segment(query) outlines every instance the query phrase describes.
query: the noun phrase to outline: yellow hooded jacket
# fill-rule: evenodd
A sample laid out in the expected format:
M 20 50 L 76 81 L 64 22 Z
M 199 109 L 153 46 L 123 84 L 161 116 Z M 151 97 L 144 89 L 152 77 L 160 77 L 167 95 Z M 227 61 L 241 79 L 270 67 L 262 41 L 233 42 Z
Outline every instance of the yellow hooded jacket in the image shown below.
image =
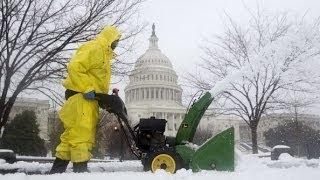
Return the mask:
M 73 90 L 77 92 L 86 93 L 94 90 L 97 93 L 107 93 L 109 89 L 109 85 L 111 74 L 111 59 L 113 58 L 114 54 L 111 48 L 111 43 L 115 41 L 120 39 L 120 34 L 114 26 L 110 26 L 103 29 L 99 35 L 93 40 L 88 42 L 81 46 L 72 58 L 68 66 L 68 75 L 63 84 L 65 88 Z
M 56 149 L 56 157 L 74 162 L 81 162 L 88 161 L 91 157 L 90 151 L 94 145 L 95 139 L 96 126 L 98 119 L 98 104 L 96 100 L 88 100 L 84 99 L 83 94 L 94 90 L 97 93 L 108 93 L 111 74 L 111 59 L 115 56 L 111 47 L 112 42 L 120 39 L 121 35 L 114 26 L 108 26 L 99 33 L 95 39 L 84 44 L 80 47 L 72 58 L 67 68 L 68 74 L 66 79 L 64 80 L 63 85 L 66 89 L 70 89 L 79 93 L 69 98 L 62 107 L 59 113 L 59 116 L 64 126 L 64 133 L 60 136 L 61 142 Z

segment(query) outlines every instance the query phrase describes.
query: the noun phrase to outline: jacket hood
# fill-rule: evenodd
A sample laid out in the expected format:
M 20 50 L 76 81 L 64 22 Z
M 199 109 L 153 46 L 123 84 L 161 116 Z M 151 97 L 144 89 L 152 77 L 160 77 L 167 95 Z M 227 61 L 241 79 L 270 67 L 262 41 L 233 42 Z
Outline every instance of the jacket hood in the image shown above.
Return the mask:
M 113 42 L 120 39 L 121 38 L 121 34 L 117 29 L 115 26 L 106 26 L 97 36 L 95 40 L 99 42 L 99 44 L 103 46 L 106 49 L 111 49 L 111 46 L 112 42 Z

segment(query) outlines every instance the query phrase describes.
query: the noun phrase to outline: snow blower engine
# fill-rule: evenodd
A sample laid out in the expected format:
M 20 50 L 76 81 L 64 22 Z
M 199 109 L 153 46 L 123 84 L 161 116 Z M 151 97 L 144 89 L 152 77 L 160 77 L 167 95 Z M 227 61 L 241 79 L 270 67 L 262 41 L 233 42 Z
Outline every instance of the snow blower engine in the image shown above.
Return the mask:
M 120 97 L 116 95 L 97 94 L 100 107 L 116 115 L 127 142 L 130 147 L 132 152 L 142 162 L 145 172 L 150 170 L 154 172 L 159 169 L 163 169 L 168 172 L 173 173 L 182 168 L 190 169 L 194 172 L 205 170 L 234 171 L 234 128 L 232 127 L 207 140 L 203 145 L 197 146 L 192 143 L 196 130 L 203 115 L 213 100 L 214 99 L 208 91 L 205 94 L 200 96 L 188 109 L 175 137 L 169 137 L 164 135 L 167 120 L 163 119 L 158 119 L 154 117 L 140 119 L 139 124 L 132 128 L 129 123 L 126 109 L 124 104 Z

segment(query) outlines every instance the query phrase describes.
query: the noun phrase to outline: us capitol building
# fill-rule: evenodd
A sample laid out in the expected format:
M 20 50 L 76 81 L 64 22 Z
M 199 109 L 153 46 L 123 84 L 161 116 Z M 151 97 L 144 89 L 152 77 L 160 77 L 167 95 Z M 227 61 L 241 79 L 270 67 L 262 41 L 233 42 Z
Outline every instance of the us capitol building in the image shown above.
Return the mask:
M 151 37 L 149 39 L 149 47 L 144 54 L 139 57 L 135 63 L 134 69 L 129 76 L 129 82 L 125 89 L 125 100 L 128 113 L 132 123 L 137 123 L 140 118 L 147 118 L 154 116 L 157 118 L 162 118 L 167 120 L 166 135 L 174 136 L 178 128 L 184 117 L 186 109 L 182 104 L 182 88 L 177 83 L 178 77 L 168 57 L 162 53 L 158 46 L 158 38 L 155 32 L 155 25 L 153 25 Z

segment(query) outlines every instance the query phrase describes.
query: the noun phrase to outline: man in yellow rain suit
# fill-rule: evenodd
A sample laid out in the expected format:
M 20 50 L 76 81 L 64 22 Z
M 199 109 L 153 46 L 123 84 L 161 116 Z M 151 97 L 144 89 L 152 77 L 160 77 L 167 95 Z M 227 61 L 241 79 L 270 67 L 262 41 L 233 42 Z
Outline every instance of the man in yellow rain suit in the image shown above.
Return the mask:
M 50 173 L 64 173 L 70 160 L 73 164 L 73 172 L 88 172 L 87 163 L 92 156 L 90 152 L 95 144 L 95 139 L 96 127 L 98 120 L 99 107 L 96 98 L 96 93 L 108 94 L 111 72 L 111 61 L 114 56 L 114 50 L 121 36 L 120 32 L 114 26 L 107 26 L 96 37 L 96 38 L 82 45 L 75 53 L 67 67 L 68 74 L 66 79 L 64 80 L 63 85 L 66 89 L 66 101 L 59 113 L 59 115 L 64 127 L 64 131 L 60 138 L 61 142 L 56 149 L 56 158 L 51 169 Z

